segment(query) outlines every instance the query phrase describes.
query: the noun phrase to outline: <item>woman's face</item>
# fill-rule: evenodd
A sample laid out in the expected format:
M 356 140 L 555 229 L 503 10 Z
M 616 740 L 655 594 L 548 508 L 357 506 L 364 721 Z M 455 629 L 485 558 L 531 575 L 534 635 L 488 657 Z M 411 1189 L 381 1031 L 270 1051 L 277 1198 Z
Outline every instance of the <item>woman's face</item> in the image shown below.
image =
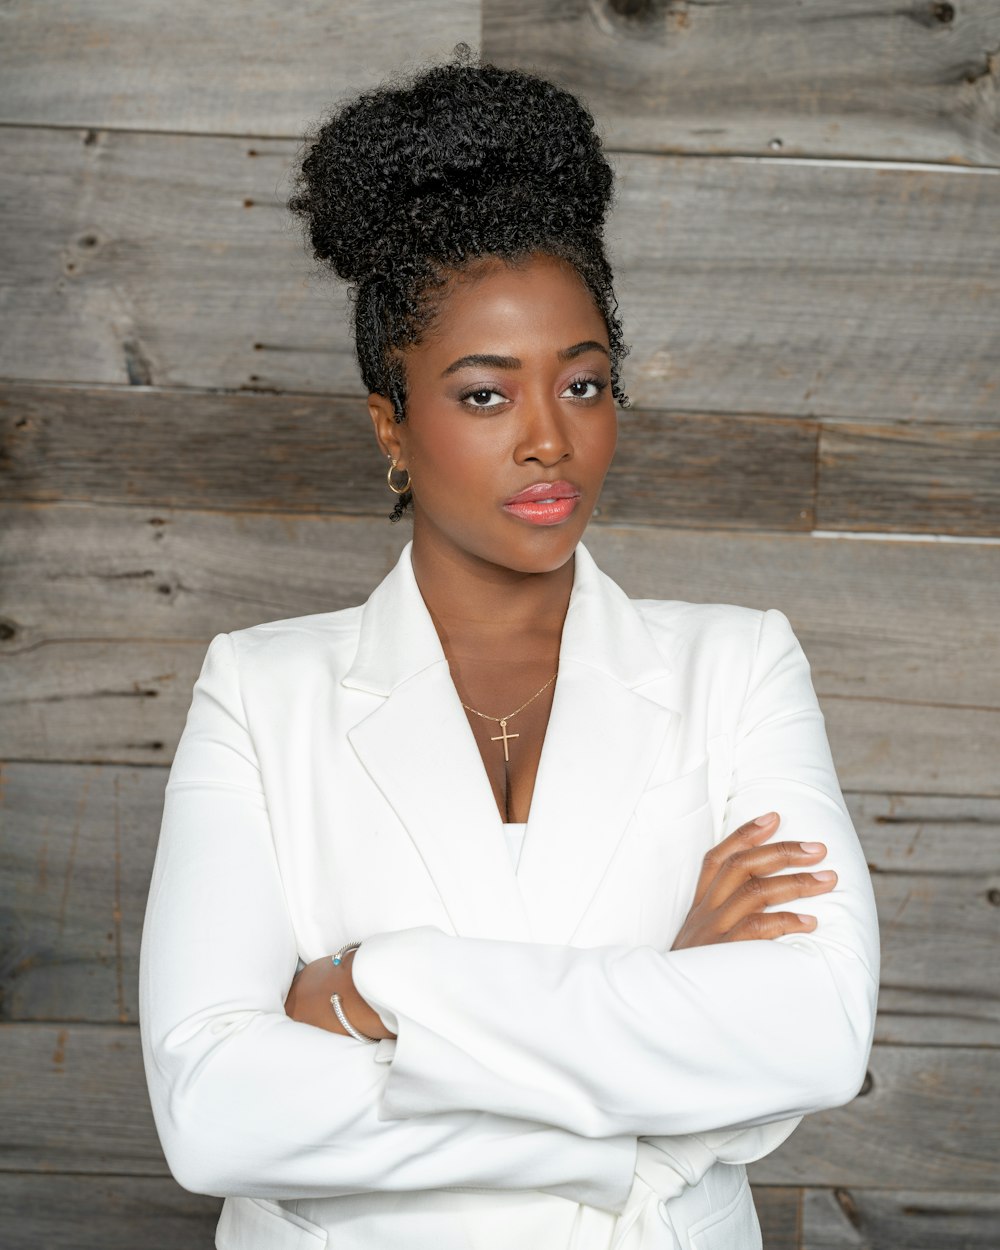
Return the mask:
M 611 388 L 607 329 L 587 288 L 569 263 L 540 254 L 516 268 L 491 258 L 451 282 L 434 325 L 422 343 L 406 350 L 407 414 L 403 424 L 393 423 L 390 403 L 381 396 L 368 397 L 380 442 L 413 479 L 414 553 L 480 561 L 524 573 L 551 572 L 570 559 L 595 506 L 616 445 L 617 419 Z

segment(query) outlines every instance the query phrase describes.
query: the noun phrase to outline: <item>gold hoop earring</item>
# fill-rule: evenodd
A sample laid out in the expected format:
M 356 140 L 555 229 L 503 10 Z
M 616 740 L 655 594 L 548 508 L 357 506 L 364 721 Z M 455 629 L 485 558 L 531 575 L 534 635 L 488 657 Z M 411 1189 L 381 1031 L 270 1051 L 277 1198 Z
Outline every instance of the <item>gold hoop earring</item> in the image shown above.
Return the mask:
M 402 495 L 407 493 L 411 488 L 411 481 L 408 469 L 400 470 L 407 474 L 407 483 L 402 487 L 398 487 L 392 483 L 392 475 L 396 467 L 397 461 L 390 457 L 391 462 L 387 474 L 387 483 L 391 491 L 397 495 Z

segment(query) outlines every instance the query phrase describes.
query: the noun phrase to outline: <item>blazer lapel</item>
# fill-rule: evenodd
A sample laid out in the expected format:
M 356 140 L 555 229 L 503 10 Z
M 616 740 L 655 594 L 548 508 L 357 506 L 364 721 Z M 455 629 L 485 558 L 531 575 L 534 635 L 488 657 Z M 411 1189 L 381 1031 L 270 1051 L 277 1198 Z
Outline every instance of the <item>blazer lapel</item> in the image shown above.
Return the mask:
M 620 588 L 598 569 L 583 545 L 577 547 L 575 582 L 562 637 L 559 673 L 517 877 L 535 941 L 565 944 L 571 940 L 613 857 L 637 803 L 655 767 L 658 775 L 670 777 L 681 719 L 671 666 L 661 655 L 635 607 Z
M 530 936 L 526 914 L 503 835 L 502 824 L 476 743 L 457 695 L 440 642 L 413 575 L 408 543 L 394 569 L 373 593 L 364 608 L 359 650 L 343 685 L 383 696 L 379 705 L 347 735 L 364 768 L 392 807 L 412 840 L 436 885 L 456 935 L 527 940 Z

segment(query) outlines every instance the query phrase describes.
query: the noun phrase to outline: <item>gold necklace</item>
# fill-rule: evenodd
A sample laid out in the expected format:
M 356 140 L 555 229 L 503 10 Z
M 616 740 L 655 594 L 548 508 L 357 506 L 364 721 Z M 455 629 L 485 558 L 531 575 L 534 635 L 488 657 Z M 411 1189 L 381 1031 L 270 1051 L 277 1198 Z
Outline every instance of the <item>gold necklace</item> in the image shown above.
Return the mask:
M 493 721 L 498 723 L 501 729 L 501 734 L 491 738 L 490 741 L 502 741 L 504 753 L 505 762 L 509 762 L 509 754 L 508 741 L 521 736 L 516 733 L 508 734 L 506 726 L 509 720 L 525 709 L 547 689 L 557 677 L 558 669 L 539 690 L 517 709 L 503 717 L 490 716 L 477 710 L 462 702 L 463 708 L 484 719 Z

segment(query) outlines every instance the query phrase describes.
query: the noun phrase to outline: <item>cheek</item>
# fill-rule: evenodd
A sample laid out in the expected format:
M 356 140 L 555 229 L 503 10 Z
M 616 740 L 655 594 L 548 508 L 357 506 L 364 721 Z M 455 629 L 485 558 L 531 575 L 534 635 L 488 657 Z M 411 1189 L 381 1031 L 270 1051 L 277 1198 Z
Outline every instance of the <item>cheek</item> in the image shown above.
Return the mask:
M 417 437 L 412 440 L 410 455 L 415 474 L 419 469 L 423 480 L 430 486 L 440 481 L 452 487 L 459 481 L 468 484 L 492 477 L 497 463 L 507 455 L 509 451 L 500 423 L 480 422 L 426 422 Z
M 580 439 L 579 447 L 596 466 L 602 465 L 605 471 L 610 464 L 616 449 L 618 434 L 617 414 L 612 410 L 610 415 L 586 427 Z

